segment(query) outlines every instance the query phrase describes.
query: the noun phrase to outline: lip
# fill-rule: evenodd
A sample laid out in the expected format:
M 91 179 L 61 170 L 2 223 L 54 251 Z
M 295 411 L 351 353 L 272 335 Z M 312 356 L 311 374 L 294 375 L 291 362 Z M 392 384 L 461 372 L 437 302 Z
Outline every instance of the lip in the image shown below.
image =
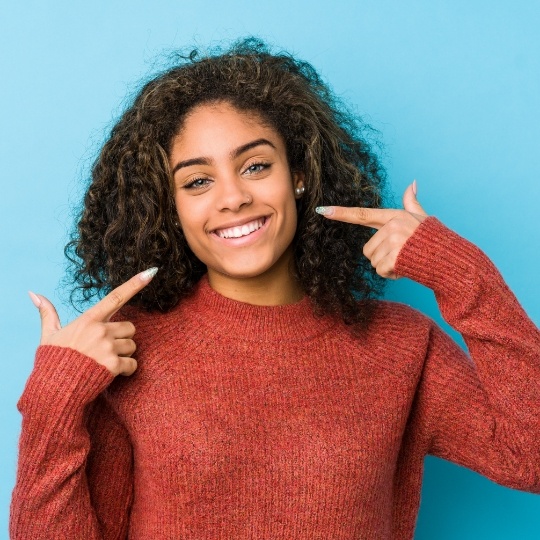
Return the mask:
M 218 227 L 210 229 L 210 233 L 215 234 L 217 230 L 227 229 L 228 228 L 239 227 L 256 220 L 265 218 L 266 220 L 271 216 L 267 215 L 258 215 L 250 217 L 239 220 L 229 222 L 222 224 Z
M 272 217 L 271 215 L 262 215 L 232 222 L 230 222 L 210 231 L 210 237 L 216 241 L 222 244 L 233 247 L 242 247 L 254 243 L 267 229 Z M 235 227 L 238 227 L 259 219 L 264 219 L 265 220 L 263 225 L 257 230 L 245 236 L 234 238 L 222 238 L 215 232 L 218 230 Z

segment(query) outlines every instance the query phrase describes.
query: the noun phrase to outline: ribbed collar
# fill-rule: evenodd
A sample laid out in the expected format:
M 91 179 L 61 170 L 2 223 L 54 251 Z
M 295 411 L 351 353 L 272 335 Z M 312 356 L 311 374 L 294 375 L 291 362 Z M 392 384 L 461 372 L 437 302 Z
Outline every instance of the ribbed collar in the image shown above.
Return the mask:
M 214 334 L 242 341 L 300 341 L 313 338 L 331 329 L 338 323 L 337 319 L 329 316 L 319 317 L 314 315 L 309 297 L 305 297 L 297 303 L 280 306 L 258 306 L 226 298 L 211 288 L 207 276 L 203 276 L 190 297 L 183 302 L 181 308 L 189 319 L 193 318 L 195 324 L 209 328 Z

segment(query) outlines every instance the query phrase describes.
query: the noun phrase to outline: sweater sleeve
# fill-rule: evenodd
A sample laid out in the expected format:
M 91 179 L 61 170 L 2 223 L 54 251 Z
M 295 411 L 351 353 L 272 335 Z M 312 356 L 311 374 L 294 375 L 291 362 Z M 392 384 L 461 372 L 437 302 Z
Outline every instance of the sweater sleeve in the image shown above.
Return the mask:
M 19 447 L 19 459 L 16 483 L 12 497 L 10 521 L 10 538 L 25 540 L 63 539 L 70 540 L 114 539 L 125 538 L 132 485 L 131 466 L 132 461 L 131 448 L 126 431 L 101 394 L 112 380 L 112 375 L 92 359 L 69 348 L 42 346 L 37 350 L 35 366 L 18 405 L 22 418 L 22 429 Z
M 463 336 L 470 354 L 470 358 L 445 334 L 436 325 L 432 326 L 422 377 L 418 391 L 419 413 L 425 415 L 431 442 L 429 453 L 467 467 L 507 487 L 540 493 L 540 334 L 537 327 L 527 316 L 493 264 L 481 250 L 445 227 L 432 216 L 424 221 L 400 252 L 396 266 L 397 273 L 414 280 L 434 290 L 443 318 Z

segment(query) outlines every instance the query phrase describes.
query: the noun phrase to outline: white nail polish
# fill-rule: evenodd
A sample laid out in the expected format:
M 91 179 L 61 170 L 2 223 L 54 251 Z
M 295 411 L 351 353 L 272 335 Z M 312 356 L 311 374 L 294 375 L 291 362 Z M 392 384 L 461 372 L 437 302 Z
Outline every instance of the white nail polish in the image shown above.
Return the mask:
M 31 291 L 28 291 L 30 298 L 35 307 L 39 309 L 41 305 L 42 301 L 41 300 L 36 294 Z
M 149 281 L 156 275 L 158 271 L 158 267 L 152 267 L 140 273 L 139 276 L 142 281 Z
M 328 216 L 332 215 L 334 211 L 332 207 L 328 207 L 323 206 L 319 207 L 316 207 L 315 210 L 317 213 L 323 215 Z

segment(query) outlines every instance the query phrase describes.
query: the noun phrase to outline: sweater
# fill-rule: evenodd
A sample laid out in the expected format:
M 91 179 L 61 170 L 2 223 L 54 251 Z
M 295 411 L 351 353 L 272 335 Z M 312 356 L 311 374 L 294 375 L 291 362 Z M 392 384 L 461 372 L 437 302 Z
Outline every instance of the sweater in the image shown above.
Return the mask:
M 431 454 L 472 469 L 504 486 L 540 493 L 540 335 L 487 257 L 479 249 L 430 217 L 420 225 L 398 255 L 396 271 L 434 290 L 443 317 L 464 336 L 470 357 L 434 323 L 408 306 L 377 300 L 372 321 L 365 331 L 357 333 L 334 316 L 315 316 L 308 298 L 288 306 L 256 306 L 228 299 L 213 291 L 204 277 L 189 298 L 165 314 L 125 308 L 122 317 L 135 323 L 138 367 L 133 376 L 115 378 L 94 360 L 68 348 L 43 346 L 38 349 L 34 368 L 18 405 L 23 417 L 17 480 L 12 499 L 10 529 L 12 539 L 253 540 L 303 540 L 412 539 L 419 507 L 424 456 Z

